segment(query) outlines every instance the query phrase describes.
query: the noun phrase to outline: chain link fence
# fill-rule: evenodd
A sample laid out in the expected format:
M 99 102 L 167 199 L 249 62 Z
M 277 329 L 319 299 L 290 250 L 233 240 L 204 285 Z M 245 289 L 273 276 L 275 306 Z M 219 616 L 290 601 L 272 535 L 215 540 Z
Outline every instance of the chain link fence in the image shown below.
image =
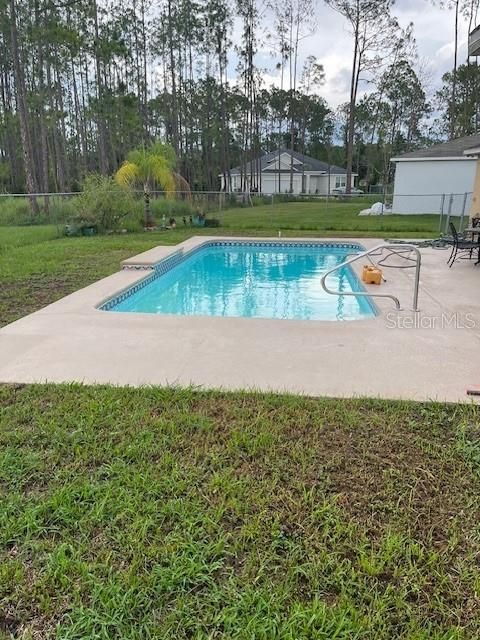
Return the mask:
M 361 217 L 380 216 L 386 221 L 376 223 L 379 228 L 393 215 L 395 219 L 406 218 L 398 227 L 421 231 L 422 227 L 418 215 L 431 217 L 428 228 L 440 233 L 448 233 L 449 223 L 452 219 L 460 231 L 468 225 L 472 193 L 444 194 L 408 194 L 384 193 L 354 194 L 334 193 L 326 195 L 300 194 L 227 193 L 223 191 L 199 191 L 178 193 L 174 199 L 164 197 L 166 193 L 153 191 L 150 195 L 151 212 L 157 225 L 164 226 L 174 219 L 176 225 L 191 225 L 195 219 L 217 220 L 219 226 L 230 228 L 270 228 L 302 230 L 324 229 L 329 230 L 362 228 Z M 0 194 L 0 225 L 54 224 L 62 226 L 78 215 L 76 204 L 81 192 L 36 194 L 40 212 L 33 217 L 28 198 L 25 194 Z M 135 191 L 131 216 L 121 222 L 128 230 L 138 230 L 143 224 L 143 191 Z M 292 203 L 307 205 L 292 207 Z

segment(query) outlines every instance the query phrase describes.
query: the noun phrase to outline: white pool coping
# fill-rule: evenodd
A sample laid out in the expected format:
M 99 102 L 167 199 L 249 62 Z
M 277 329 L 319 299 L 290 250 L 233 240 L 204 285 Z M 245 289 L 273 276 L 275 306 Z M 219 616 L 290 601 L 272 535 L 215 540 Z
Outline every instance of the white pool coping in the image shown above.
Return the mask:
M 388 281 L 379 287 L 371 286 L 367 290 L 393 293 L 399 297 L 406 310 L 396 313 L 391 300 L 376 299 L 380 314 L 376 317 L 348 322 L 181 316 L 134 313 L 115 313 L 97 309 L 102 302 L 145 277 L 156 263 L 179 250 L 188 251 L 206 242 L 223 240 L 312 242 L 312 238 L 228 238 L 200 236 L 191 238 L 177 246 L 160 246 L 124 261 L 124 269 L 7 326 L 0 330 L 0 381 L 21 383 L 36 382 L 63 382 L 108 383 L 118 385 L 190 385 L 207 388 L 270 390 L 339 397 L 363 396 L 420 400 L 473 401 L 466 396 L 466 388 L 480 384 L 480 365 L 478 361 L 480 342 L 480 268 L 469 261 L 458 261 L 451 270 L 445 265 L 449 252 L 423 248 L 419 314 L 412 313 L 413 269 L 384 271 Z M 382 238 L 317 238 L 319 242 L 355 243 L 370 248 L 382 242 Z M 355 267 L 359 273 L 364 263 L 360 260 Z

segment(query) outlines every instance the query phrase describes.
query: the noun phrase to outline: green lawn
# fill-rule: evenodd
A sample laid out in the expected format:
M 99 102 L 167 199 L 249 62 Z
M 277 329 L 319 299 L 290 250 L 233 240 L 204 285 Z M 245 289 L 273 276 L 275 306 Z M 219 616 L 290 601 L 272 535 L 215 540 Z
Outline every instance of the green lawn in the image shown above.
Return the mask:
M 59 237 L 57 228 L 53 226 L 44 227 L 0 227 L 0 280 L 2 284 L 2 292 L 0 296 L 0 326 L 38 309 L 76 290 L 118 270 L 121 260 L 162 243 L 176 243 L 186 238 L 188 234 L 184 232 L 147 234 L 143 233 L 123 235 L 101 236 L 89 238 L 69 238 Z
M 0 556 L 0 623 L 5 638 L 120 639 L 262 639 L 309 640 L 326 639 L 452 639 L 480 637 L 479 594 L 480 443 L 478 413 L 476 408 L 389 402 L 317 400 L 277 395 L 206 393 L 168 389 L 120 389 L 67 386 L 0 386 Z
M 0 638 L 31 640 L 333 640 L 477 640 L 480 636 L 480 417 L 477 407 L 364 400 L 334 400 L 275 395 L 150 388 L 137 389 L 43 385 L 0 385 Z M 59 238 L 57 227 L 0 228 L 0 322 L 4 324 L 116 270 L 121 259 L 162 243 L 177 243 L 192 233 L 190 229 L 88 238 Z M 269 228 L 261 227 L 268 212 L 244 210 L 225 213 L 219 233 L 273 233 L 284 219 L 284 235 L 295 235 L 295 224 L 312 225 L 316 215 L 309 205 L 285 205 Z M 338 225 L 366 224 L 362 231 L 381 236 L 382 218 L 361 220 L 341 209 Z M 308 230 L 315 235 L 328 235 L 332 214 L 324 212 L 317 230 Z M 424 225 L 425 235 L 434 234 L 434 222 L 421 217 L 414 225 Z
M 277 235 L 279 231 L 285 236 L 302 235 L 320 237 L 338 236 L 419 237 L 436 237 L 438 222 L 437 216 L 406 216 L 358 217 L 357 213 L 365 205 L 357 201 L 352 202 L 289 203 L 234 209 L 216 213 L 222 225 L 217 229 L 204 229 L 184 227 L 181 218 L 177 218 L 178 228 L 174 231 L 147 233 L 143 232 L 87 238 L 61 238 L 62 226 L 0 227 L 0 277 L 2 284 L 2 294 L 0 298 L 0 326 L 12 321 L 117 270 L 121 260 L 160 244 L 176 244 L 193 234 L 262 235 Z
M 438 235 L 439 216 L 431 215 L 409 216 L 357 216 L 360 210 L 366 208 L 367 204 L 363 199 L 350 202 L 328 202 L 282 203 L 251 208 L 227 210 L 218 214 L 223 227 L 237 231 L 246 231 L 251 232 L 257 230 L 273 232 L 280 230 L 288 232 L 306 232 L 307 235 L 314 234 L 331 235 L 383 236 L 388 235 L 395 237 L 432 237 Z

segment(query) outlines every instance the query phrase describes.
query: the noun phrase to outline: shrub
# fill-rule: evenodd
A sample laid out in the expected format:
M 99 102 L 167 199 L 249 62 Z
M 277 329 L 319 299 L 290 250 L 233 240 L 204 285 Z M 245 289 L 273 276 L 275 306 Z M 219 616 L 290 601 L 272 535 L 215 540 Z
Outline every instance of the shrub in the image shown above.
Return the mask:
M 27 199 L 22 197 L 2 197 L 0 199 L 0 225 L 4 226 L 9 225 L 20 225 L 31 224 L 30 219 L 31 221 L 32 216 Z
M 64 197 L 57 195 L 53 195 L 48 198 L 48 212 L 45 208 L 45 199 L 42 197 L 37 198 L 39 209 L 39 214 L 33 214 L 27 196 L 23 197 L 0 197 L 0 226 L 16 226 L 39 225 L 61 223 L 75 215 L 74 196 L 70 197 Z
M 75 196 L 63 197 L 55 195 L 50 197 L 50 208 L 49 213 L 44 216 L 46 222 L 57 223 L 64 223 L 76 214 L 76 199 L 80 196 Z
M 95 226 L 99 232 L 103 232 L 116 229 L 127 216 L 138 217 L 138 206 L 130 192 L 119 186 L 111 177 L 107 177 L 96 174 L 91 174 L 85 179 L 83 192 L 75 199 L 74 204 L 75 215 L 69 221 L 80 227 Z
M 151 210 L 154 217 L 157 222 L 164 216 L 168 219 L 170 217 L 177 217 L 188 216 L 193 213 L 193 207 L 189 200 L 174 200 L 165 198 L 151 199 Z

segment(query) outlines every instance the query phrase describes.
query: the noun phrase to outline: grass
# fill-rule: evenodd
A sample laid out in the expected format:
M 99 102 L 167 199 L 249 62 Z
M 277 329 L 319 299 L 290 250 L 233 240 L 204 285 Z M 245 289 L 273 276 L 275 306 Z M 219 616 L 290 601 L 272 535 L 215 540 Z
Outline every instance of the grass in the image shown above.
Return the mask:
M 221 223 L 219 229 L 204 229 L 184 227 L 181 217 L 177 217 L 178 228 L 174 231 L 147 233 L 143 232 L 85 238 L 61 238 L 62 227 L 54 225 L 11 227 L 0 227 L 0 276 L 2 283 L 2 295 L 0 299 L 0 326 L 38 309 L 92 282 L 117 270 L 121 260 L 161 244 L 177 244 L 193 234 L 254 235 L 277 235 L 279 230 L 284 237 L 297 235 L 328 237 L 342 236 L 413 237 L 432 237 L 436 235 L 438 220 L 436 216 L 406 216 L 358 217 L 357 213 L 364 204 L 357 202 L 305 203 L 281 203 L 250 208 L 233 209 L 217 213 Z
M 207 393 L 189 390 L 58 386 L 4 386 L 0 388 L 0 573 L 0 626 L 5 638 L 108 639 L 208 639 L 351 640 L 362 639 L 457 640 L 479 638 L 480 542 L 480 426 L 476 407 L 355 400 L 320 400 L 278 395 Z
M 20 226 L 4 227 L 0 227 L 0 257 L 5 257 L 7 250 L 16 249 L 25 246 L 37 244 L 49 240 L 58 239 L 62 232 L 61 228 L 54 225 L 43 225 L 41 226 L 30 226 L 24 227 Z
M 2 294 L 0 298 L 0 326 L 38 309 L 74 291 L 118 270 L 121 260 L 150 248 L 162 242 L 175 243 L 186 237 L 185 233 L 173 232 L 165 235 L 140 233 L 128 235 L 100 236 L 89 238 L 70 238 L 58 237 L 58 232 L 55 226 L 42 227 L 0 228 L 0 276 L 2 283 Z
M 363 199 L 351 202 L 328 202 L 282 203 L 251 208 L 226 210 L 218 215 L 224 228 L 250 232 L 258 230 L 274 233 L 279 230 L 284 231 L 306 232 L 308 234 L 320 232 L 324 235 L 341 235 L 372 236 L 382 237 L 387 234 L 393 237 L 433 237 L 438 235 L 438 227 L 439 217 L 434 215 L 406 216 L 402 215 L 386 216 L 358 216 L 359 211 L 367 206 L 367 202 Z

